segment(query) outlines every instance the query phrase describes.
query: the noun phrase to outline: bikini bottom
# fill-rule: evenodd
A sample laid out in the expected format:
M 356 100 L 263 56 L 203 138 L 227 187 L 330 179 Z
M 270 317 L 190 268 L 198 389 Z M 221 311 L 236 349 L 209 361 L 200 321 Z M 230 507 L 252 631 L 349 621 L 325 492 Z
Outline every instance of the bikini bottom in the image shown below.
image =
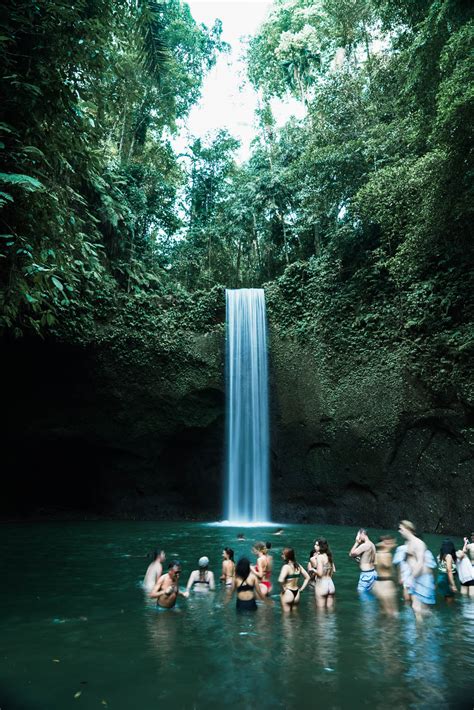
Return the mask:
M 256 602 L 254 598 L 247 600 L 242 600 L 238 598 L 237 597 L 236 603 L 236 607 L 237 611 L 255 611 L 257 608 Z

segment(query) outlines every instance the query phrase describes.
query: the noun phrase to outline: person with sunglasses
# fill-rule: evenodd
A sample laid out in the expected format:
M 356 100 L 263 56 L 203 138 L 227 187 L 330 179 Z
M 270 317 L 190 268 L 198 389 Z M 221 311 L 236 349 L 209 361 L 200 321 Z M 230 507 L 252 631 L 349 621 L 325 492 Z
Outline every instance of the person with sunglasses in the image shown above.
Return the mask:
M 166 609 L 175 607 L 178 596 L 182 596 L 186 598 L 189 596 L 189 592 L 181 592 L 179 589 L 179 578 L 181 571 L 181 565 L 179 561 L 175 560 L 169 564 L 168 571 L 166 574 L 162 575 L 149 595 L 153 599 L 157 599 L 157 606 Z

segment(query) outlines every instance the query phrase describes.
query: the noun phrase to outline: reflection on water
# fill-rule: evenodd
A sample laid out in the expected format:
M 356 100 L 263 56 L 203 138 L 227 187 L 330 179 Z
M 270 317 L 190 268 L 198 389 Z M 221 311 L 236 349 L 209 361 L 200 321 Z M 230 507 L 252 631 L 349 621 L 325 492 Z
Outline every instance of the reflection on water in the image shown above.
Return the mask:
M 236 614 L 235 600 L 222 585 L 214 593 L 192 594 L 188 600 L 181 598 L 173 610 L 159 610 L 139 586 L 147 564 L 145 553 L 159 543 L 182 560 L 184 580 L 194 567 L 201 551 L 210 557 L 210 567 L 219 577 L 222 546 L 229 545 L 238 550 L 236 557 L 251 554 L 252 539 L 265 538 L 265 531 L 256 530 L 247 541 L 235 542 L 235 530 L 192 524 L 88 524 L 62 527 L 44 525 L 33 528 L 12 527 L 8 548 L 4 543 L 4 574 L 14 583 L 0 587 L 5 654 L 0 672 L 1 687 L 25 710 L 79 708 L 75 693 L 81 690 L 81 708 L 100 708 L 103 699 L 114 710 L 161 707 L 192 709 L 228 706 L 270 708 L 398 708 L 472 708 L 474 657 L 474 601 L 462 598 L 450 607 L 439 600 L 433 615 L 419 625 L 410 609 L 400 601 L 400 615 L 393 619 L 382 613 L 376 600 L 362 603 L 356 591 L 358 569 L 346 556 L 354 535 L 352 529 L 327 526 L 326 532 L 337 562 L 335 610 L 317 609 L 312 588 L 303 593 L 299 609 L 283 615 L 276 591 L 270 604 L 259 603 L 255 614 Z M 275 573 L 277 577 L 281 549 L 292 542 L 301 558 L 316 534 L 309 526 L 288 526 L 274 545 Z M 33 534 L 38 555 L 28 555 Z M 438 546 L 438 539 L 432 538 L 432 550 Z

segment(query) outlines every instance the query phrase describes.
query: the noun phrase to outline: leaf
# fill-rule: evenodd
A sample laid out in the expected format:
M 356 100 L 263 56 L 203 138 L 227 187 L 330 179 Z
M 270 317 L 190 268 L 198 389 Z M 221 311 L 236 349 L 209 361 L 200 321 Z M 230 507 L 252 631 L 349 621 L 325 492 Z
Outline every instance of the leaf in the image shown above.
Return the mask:
M 51 279 L 53 283 L 59 290 L 63 292 L 64 291 L 64 287 L 62 283 L 57 277 L 53 276 L 52 275 Z
M 78 691 L 74 694 L 74 698 L 76 699 L 78 698 L 82 695 L 82 691 Z
M 7 173 L 0 173 L 0 182 L 3 182 L 9 184 L 19 185 L 30 191 L 34 191 L 43 187 L 42 183 L 38 180 L 28 175 L 23 174 Z
M 46 320 L 47 324 L 51 326 L 54 324 L 55 320 L 54 315 L 50 312 L 49 311 L 46 315 Z
M 22 152 L 25 153 L 44 159 L 46 157 L 44 153 L 40 149 L 35 146 L 25 146 L 23 147 L 22 148 Z

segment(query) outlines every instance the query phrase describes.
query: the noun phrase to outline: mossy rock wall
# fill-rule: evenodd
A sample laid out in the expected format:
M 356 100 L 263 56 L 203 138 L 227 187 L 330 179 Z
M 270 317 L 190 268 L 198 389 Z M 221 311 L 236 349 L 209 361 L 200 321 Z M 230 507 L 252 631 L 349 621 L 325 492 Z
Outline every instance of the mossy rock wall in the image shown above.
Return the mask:
M 344 354 L 344 364 L 322 357 L 322 349 L 302 345 L 301 340 L 282 336 L 274 326 L 271 340 L 272 402 L 272 458 L 274 501 L 273 512 L 275 519 L 383 526 L 393 528 L 401 518 L 412 519 L 422 530 L 462 532 L 473 526 L 472 496 L 467 492 L 472 488 L 474 428 L 472 417 L 455 397 L 448 400 L 428 392 L 410 376 L 401 359 L 393 358 L 388 361 L 382 352 L 360 363 L 353 353 Z
M 3 456 L 6 484 L 0 505 L 3 516 L 219 519 L 222 513 L 222 485 L 224 466 L 224 329 L 219 323 L 211 332 L 192 333 L 185 330 L 167 337 L 152 328 L 135 336 L 130 330 L 98 328 L 86 342 L 23 340 L 3 345 L 6 380 L 3 399 L 9 414 Z M 278 521 L 395 526 L 400 518 L 410 518 L 423 530 L 463 532 L 474 527 L 472 497 L 474 418 L 454 393 L 434 394 L 410 374 L 401 357 L 374 349 L 370 355 L 352 352 L 337 356 L 325 350 L 324 343 L 282 333 L 274 313 L 270 319 L 270 348 L 272 443 L 272 517 Z

